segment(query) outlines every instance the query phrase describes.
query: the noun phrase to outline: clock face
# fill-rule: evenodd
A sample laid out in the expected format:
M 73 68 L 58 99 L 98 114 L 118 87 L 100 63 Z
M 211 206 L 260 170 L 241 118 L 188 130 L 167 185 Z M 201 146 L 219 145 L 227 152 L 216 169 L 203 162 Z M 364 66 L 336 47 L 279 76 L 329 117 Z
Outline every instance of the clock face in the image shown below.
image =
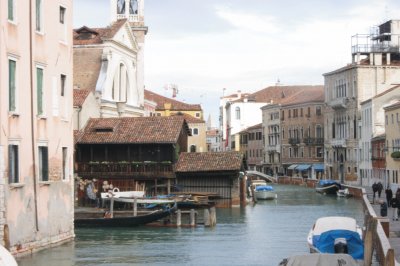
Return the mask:
M 125 12 L 125 0 L 118 0 L 117 3 L 117 13 L 120 14 L 124 14 Z
M 130 14 L 138 14 L 138 4 L 137 0 L 130 0 L 129 8 Z

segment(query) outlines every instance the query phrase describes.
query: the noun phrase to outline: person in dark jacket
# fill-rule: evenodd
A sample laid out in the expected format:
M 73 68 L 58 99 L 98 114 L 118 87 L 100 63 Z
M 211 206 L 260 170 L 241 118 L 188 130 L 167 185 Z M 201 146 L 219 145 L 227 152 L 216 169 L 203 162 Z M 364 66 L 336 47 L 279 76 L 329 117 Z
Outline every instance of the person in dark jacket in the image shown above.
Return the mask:
M 397 201 L 396 197 L 393 197 L 390 202 L 393 212 L 392 213 L 392 220 L 395 221 L 393 220 L 398 220 L 398 214 Z
M 380 198 L 381 197 L 381 193 L 383 189 L 383 186 L 381 182 L 378 182 L 377 187 L 378 197 Z
M 391 207 L 391 200 L 393 197 L 393 193 L 389 185 L 385 191 L 385 193 L 387 201 L 388 207 Z
M 375 181 L 372 186 L 373 196 L 373 203 L 375 203 L 375 197 L 378 189 L 377 184 Z

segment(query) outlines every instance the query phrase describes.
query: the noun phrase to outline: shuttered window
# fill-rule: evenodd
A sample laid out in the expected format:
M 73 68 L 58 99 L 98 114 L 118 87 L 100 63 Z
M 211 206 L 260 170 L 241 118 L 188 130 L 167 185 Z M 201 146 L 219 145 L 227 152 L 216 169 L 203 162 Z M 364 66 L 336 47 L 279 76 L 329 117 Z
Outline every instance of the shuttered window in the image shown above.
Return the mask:
M 19 183 L 19 166 L 18 145 L 9 145 L 8 148 L 8 155 L 9 183 Z
M 66 79 L 66 75 L 62 74 L 61 74 L 60 78 L 61 92 L 61 96 L 64 96 L 65 94 L 65 89 Z
M 40 146 L 39 149 L 39 180 L 42 181 L 49 181 L 48 161 L 48 147 L 44 146 Z
M 9 111 L 16 111 L 16 61 L 12 60 L 9 60 Z
M 8 0 L 8 20 L 13 21 L 14 21 L 14 0 Z
M 38 115 L 42 115 L 43 113 L 43 69 L 39 68 L 37 68 L 37 111 Z
M 42 30 L 42 0 L 36 0 L 36 31 L 41 32 Z
M 67 161 L 68 151 L 67 147 L 63 147 L 62 150 L 62 179 L 65 180 L 67 179 Z

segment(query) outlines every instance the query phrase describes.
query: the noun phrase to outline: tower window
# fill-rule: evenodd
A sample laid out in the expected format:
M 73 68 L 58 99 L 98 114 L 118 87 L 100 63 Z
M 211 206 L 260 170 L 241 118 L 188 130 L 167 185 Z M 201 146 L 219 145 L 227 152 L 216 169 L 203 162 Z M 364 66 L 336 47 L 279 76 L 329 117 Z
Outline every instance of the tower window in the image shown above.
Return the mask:
M 61 6 L 60 7 L 60 23 L 63 24 L 64 24 L 65 20 L 65 16 L 66 8 Z

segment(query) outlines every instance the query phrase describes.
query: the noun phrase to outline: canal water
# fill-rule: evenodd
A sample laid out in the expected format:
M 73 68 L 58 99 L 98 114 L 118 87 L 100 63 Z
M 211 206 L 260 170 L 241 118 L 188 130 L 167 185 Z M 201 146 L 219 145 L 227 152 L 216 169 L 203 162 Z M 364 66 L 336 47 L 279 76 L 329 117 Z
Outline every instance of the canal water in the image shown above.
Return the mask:
M 217 209 L 217 226 L 213 228 L 205 228 L 201 226 L 194 228 L 158 228 L 142 226 L 130 229 L 77 229 L 75 241 L 18 259 L 18 265 L 27 266 L 116 265 L 120 266 L 125 265 L 278 265 L 281 260 L 290 256 L 309 252 L 306 241 L 308 232 L 316 219 L 323 216 L 347 216 L 354 217 L 361 226 L 363 222 L 363 211 L 361 201 L 357 199 L 320 195 L 313 189 L 288 185 L 274 185 L 279 198 L 271 201 L 260 201 L 254 205 L 250 204 L 244 208 Z

